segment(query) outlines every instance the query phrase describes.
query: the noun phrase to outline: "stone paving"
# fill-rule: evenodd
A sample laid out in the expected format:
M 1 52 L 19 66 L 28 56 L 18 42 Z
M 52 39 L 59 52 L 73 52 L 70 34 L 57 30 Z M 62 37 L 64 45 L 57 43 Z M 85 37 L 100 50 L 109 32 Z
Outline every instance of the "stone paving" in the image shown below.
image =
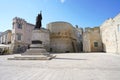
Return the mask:
M 55 59 L 42 61 L 40 60 L 7 60 L 8 57 L 13 57 L 17 55 L 0 55 L 0 80 L 120 80 L 120 55 L 113 54 L 107 53 L 109 54 L 103 53 L 68 53 L 66 54 L 55 54 L 57 57 Z M 18 54 L 17 56 L 19 56 Z

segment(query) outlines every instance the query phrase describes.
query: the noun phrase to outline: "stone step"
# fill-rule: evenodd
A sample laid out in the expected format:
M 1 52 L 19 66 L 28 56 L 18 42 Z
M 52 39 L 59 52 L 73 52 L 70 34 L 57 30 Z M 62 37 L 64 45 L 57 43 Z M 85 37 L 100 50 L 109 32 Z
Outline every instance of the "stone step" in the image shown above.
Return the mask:
M 32 44 L 31 43 L 30 48 L 43 48 L 45 47 L 41 44 Z
M 50 54 L 44 49 L 38 49 L 40 48 L 36 49 L 32 48 L 34 49 L 29 49 L 24 53 L 21 55 L 39 55 L 46 54 Z
M 47 56 L 43 55 L 35 56 L 37 55 L 30 55 L 32 56 L 26 55 L 28 56 L 16 56 L 13 58 L 8 58 L 8 60 L 52 60 L 50 59 L 57 57 L 52 55 Z

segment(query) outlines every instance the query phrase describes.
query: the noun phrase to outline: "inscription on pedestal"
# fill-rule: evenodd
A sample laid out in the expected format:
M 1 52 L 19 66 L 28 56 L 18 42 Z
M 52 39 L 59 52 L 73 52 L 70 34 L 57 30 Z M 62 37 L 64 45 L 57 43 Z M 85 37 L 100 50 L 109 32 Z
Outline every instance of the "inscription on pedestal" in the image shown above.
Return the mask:
M 32 40 L 32 44 L 42 44 L 42 41 L 38 40 L 34 40 L 33 42 Z

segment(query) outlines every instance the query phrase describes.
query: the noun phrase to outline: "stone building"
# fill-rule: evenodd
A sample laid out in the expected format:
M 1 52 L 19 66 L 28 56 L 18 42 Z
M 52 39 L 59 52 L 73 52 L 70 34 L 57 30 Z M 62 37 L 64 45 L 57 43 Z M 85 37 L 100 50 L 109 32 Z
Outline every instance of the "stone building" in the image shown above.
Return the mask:
M 11 44 L 11 39 L 12 31 L 11 30 L 7 30 L 7 31 L 1 33 L 0 38 L 0 44 Z
M 29 46 L 31 44 L 31 40 L 32 30 L 34 29 L 34 25 L 26 22 L 25 20 L 17 17 L 13 18 L 13 22 L 12 26 L 13 24 L 12 33 L 12 38 L 11 47 L 11 51 L 14 53 L 24 52 Z
M 100 34 L 100 30 L 99 27 L 94 27 L 96 28 L 85 28 L 85 32 L 83 34 L 83 51 L 86 52 L 101 52 L 102 50 L 102 42 Z
M 78 52 L 79 51 L 77 47 L 78 47 L 77 45 L 78 43 L 77 42 L 76 29 L 69 23 L 60 21 L 58 22 L 54 22 L 47 24 L 47 27 L 50 32 L 50 51 L 53 52 L 59 53 L 63 53 L 68 52 L 66 53 L 73 52 Z
M 0 38 L 0 55 L 3 54 L 1 55 L 6 54 L 10 54 L 11 38 L 12 32 L 11 30 L 10 30 L 6 30 L 6 31 L 1 33 Z
M 119 15 L 115 16 L 117 17 L 111 18 L 107 20 L 100 26 L 100 30 L 103 44 L 103 50 L 108 53 L 116 53 L 120 54 L 120 13 Z
M 70 23 L 65 22 L 61 21 L 56 22 L 52 22 L 48 24 L 47 25 L 47 29 L 43 28 L 41 28 L 41 35 L 37 36 L 40 37 L 41 41 L 45 48 L 48 52 L 59 53 L 63 53 L 68 52 L 66 53 L 73 52 L 83 52 L 81 51 L 88 52 L 99 52 L 101 51 L 118 53 L 120 52 L 119 48 L 120 48 L 119 34 L 120 28 L 120 15 L 119 15 L 112 19 L 111 17 L 110 19 L 105 21 L 100 27 L 100 30 L 99 27 L 91 28 L 85 28 L 85 30 L 84 32 L 82 28 L 78 28 L 78 26 L 73 27 Z M 11 52 L 16 53 L 21 53 L 26 51 L 26 49 L 28 49 L 31 43 L 33 38 L 32 37 L 32 32 L 35 26 L 36 25 L 31 24 L 27 22 L 23 19 L 16 17 L 13 20 L 13 26 L 11 34 L 8 32 L 10 32 L 9 30 L 1 34 L 0 38 L 0 42 L 3 44 L 10 44 L 11 42 L 11 49 L 10 47 Z M 5 34 L 8 33 L 9 37 L 6 38 L 6 35 L 3 36 L 3 34 Z M 102 37 L 102 41 L 101 39 Z
M 61 21 L 57 22 L 54 22 L 47 24 L 47 29 L 43 28 L 41 28 L 43 32 L 39 37 L 41 37 L 41 41 L 43 42 L 44 46 L 45 47 L 47 51 L 52 52 L 60 53 L 69 52 L 83 52 L 81 51 L 88 52 L 97 52 L 104 51 L 108 53 L 118 53 L 120 54 L 120 18 L 120 14 L 115 17 L 107 20 L 99 27 L 91 28 L 85 28 L 85 30 L 84 32 L 82 28 L 78 28 L 78 26 L 74 27 L 69 23 Z M 23 19 L 17 17 L 13 19 L 13 25 L 12 34 L 9 34 L 9 36 L 11 35 L 13 36 L 8 38 L 10 39 L 7 39 L 5 35 L 3 36 L 4 33 L 5 33 L 6 35 L 7 31 L 2 34 L 0 37 L 0 43 L 7 44 L 11 43 L 11 51 L 15 53 L 22 52 L 23 52 L 28 48 L 31 43 L 31 38 L 32 32 L 35 26 L 35 25 L 28 23 Z

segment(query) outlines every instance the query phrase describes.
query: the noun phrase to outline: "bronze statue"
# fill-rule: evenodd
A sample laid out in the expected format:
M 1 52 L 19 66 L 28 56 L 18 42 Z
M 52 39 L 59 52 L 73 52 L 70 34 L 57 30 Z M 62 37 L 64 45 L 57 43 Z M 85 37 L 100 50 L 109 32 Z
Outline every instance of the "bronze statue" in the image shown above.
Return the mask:
M 42 25 L 42 21 L 41 23 L 42 19 L 42 13 L 40 11 L 40 15 L 39 13 L 36 19 L 36 22 L 35 29 L 40 29 Z

